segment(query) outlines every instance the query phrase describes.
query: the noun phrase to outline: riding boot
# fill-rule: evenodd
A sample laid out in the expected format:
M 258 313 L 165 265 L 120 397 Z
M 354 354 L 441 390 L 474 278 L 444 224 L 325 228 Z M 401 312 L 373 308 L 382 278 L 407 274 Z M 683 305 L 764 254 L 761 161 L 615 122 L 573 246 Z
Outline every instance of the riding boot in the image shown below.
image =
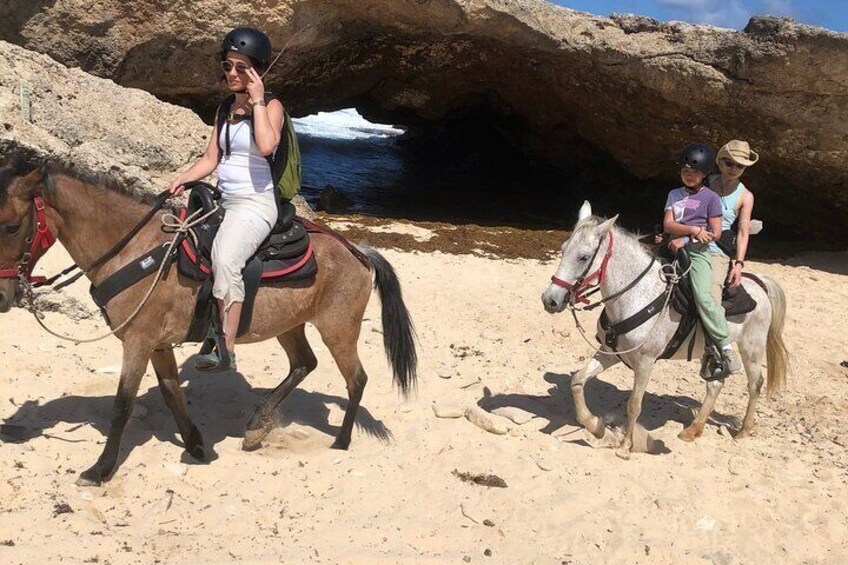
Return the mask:
M 721 380 L 727 377 L 731 373 L 728 369 L 729 365 L 728 361 L 716 345 L 711 343 L 706 346 L 704 354 L 702 358 L 702 363 L 700 373 L 701 378 L 707 381 Z
M 197 370 L 205 372 L 222 372 L 232 370 L 237 371 L 236 357 L 234 351 L 228 351 L 225 347 L 221 350 L 226 352 L 223 357 L 219 356 L 217 350 L 211 352 L 206 354 L 199 355 L 195 358 L 194 365 Z
M 235 354 L 234 351 L 229 351 L 226 345 L 225 334 L 220 329 L 216 328 L 213 335 L 212 330 L 206 340 L 200 354 L 195 358 L 194 365 L 197 370 L 208 372 L 220 372 L 232 370 L 237 370 Z M 211 340 L 212 346 L 207 347 Z

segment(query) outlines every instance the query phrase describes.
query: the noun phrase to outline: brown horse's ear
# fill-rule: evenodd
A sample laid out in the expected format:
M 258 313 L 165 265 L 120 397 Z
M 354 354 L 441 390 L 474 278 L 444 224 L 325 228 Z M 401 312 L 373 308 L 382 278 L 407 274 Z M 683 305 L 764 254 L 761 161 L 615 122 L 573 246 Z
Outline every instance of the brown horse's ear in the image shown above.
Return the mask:
M 46 163 L 42 163 L 34 169 L 24 174 L 23 178 L 19 181 L 18 186 L 20 191 L 25 193 L 27 197 L 41 195 L 48 191 L 45 180 L 48 178 L 48 171 Z

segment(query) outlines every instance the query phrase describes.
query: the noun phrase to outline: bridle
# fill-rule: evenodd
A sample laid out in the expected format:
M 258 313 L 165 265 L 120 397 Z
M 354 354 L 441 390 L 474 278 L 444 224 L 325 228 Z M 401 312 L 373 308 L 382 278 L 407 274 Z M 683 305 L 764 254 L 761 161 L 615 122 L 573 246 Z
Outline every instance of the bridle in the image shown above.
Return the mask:
M 582 274 L 576 279 L 574 283 L 569 283 L 559 278 L 555 275 L 551 277 L 551 282 L 555 285 L 567 290 L 569 294 L 569 299 L 570 303 L 581 302 L 589 305 L 588 297 L 597 292 L 604 283 L 606 279 L 607 267 L 613 252 L 614 242 L 613 230 L 608 231 L 608 245 L 607 250 L 598 269 L 590 274 L 589 271 L 594 263 L 603 243 L 603 239 L 600 240 L 591 258 Z M 597 283 L 591 284 L 595 279 L 597 279 Z M 587 290 L 588 294 L 584 295 Z
M 50 229 L 46 220 L 46 202 L 40 191 L 34 192 L 31 199 L 29 235 L 25 238 L 21 256 L 14 268 L 0 270 L 0 279 L 16 278 L 23 294 L 31 294 L 32 289 L 47 286 L 57 291 L 72 284 L 84 275 L 115 257 L 163 206 L 170 196 L 169 190 L 165 190 L 159 194 L 153 206 L 141 220 L 115 245 L 91 264 L 84 268 L 74 264 L 50 277 L 31 276 L 37 262 L 56 241 L 56 237 Z M 52 192 L 52 181 L 49 171 L 45 171 L 44 185 L 48 187 L 48 193 Z M 56 284 L 56 281 L 77 270 L 74 275 Z
M 31 201 L 29 228 L 21 250 L 21 255 L 14 268 L 0 270 L 0 279 L 14 278 L 29 284 L 43 282 L 47 279 L 41 276 L 33 277 L 32 272 L 37 262 L 56 241 L 56 237 L 50 229 L 46 220 L 46 205 L 42 194 L 33 194 Z

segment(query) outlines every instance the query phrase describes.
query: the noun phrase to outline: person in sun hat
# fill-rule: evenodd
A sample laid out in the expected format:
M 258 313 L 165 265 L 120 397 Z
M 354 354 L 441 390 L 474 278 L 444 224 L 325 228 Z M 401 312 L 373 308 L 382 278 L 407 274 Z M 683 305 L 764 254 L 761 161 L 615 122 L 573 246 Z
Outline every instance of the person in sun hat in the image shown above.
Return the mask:
M 715 356 L 720 358 L 708 376 L 703 376 L 709 380 L 720 379 L 740 369 L 741 364 L 732 348 L 729 329 L 721 303 L 721 294 L 713 293 L 714 267 L 709 244 L 721 236 L 722 222 L 722 210 L 719 196 L 704 185 L 705 181 L 714 168 L 715 151 L 705 143 L 692 143 L 683 150 L 678 160 L 683 186 L 670 191 L 667 198 L 663 223 L 664 231 L 672 237 L 668 245 L 675 254 L 682 249 L 690 261 L 689 275 L 695 306 L 705 331 L 716 349 Z
M 715 276 L 713 281 L 719 292 L 725 283 L 731 289 L 739 286 L 748 248 L 754 202 L 754 194 L 741 182 L 741 177 L 747 168 L 755 164 L 759 159 L 759 154 L 751 149 L 748 142 L 734 139 L 722 146 L 715 157 L 720 173 L 709 177 L 708 187 L 720 197 L 722 208 L 722 237 L 709 244 L 712 253 Z

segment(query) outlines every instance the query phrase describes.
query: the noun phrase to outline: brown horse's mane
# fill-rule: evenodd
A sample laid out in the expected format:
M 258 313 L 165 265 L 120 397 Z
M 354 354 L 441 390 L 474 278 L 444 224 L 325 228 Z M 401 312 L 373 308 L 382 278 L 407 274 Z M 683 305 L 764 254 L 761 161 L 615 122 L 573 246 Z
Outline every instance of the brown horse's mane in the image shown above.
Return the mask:
M 138 190 L 132 190 L 130 185 L 104 173 L 95 173 L 82 167 L 79 164 L 61 159 L 29 159 L 19 156 L 14 156 L 0 167 L 0 206 L 4 205 L 8 194 L 8 190 L 14 178 L 28 174 L 40 167 L 44 167 L 49 174 L 59 174 L 69 176 L 85 184 L 90 184 L 127 197 L 141 204 L 151 205 L 156 202 L 157 195 L 148 193 Z M 44 188 L 50 191 L 50 186 Z
M 0 207 L 4 206 L 8 195 L 8 187 L 10 186 L 12 179 L 15 175 L 15 171 L 12 167 L 4 166 L 0 168 Z

